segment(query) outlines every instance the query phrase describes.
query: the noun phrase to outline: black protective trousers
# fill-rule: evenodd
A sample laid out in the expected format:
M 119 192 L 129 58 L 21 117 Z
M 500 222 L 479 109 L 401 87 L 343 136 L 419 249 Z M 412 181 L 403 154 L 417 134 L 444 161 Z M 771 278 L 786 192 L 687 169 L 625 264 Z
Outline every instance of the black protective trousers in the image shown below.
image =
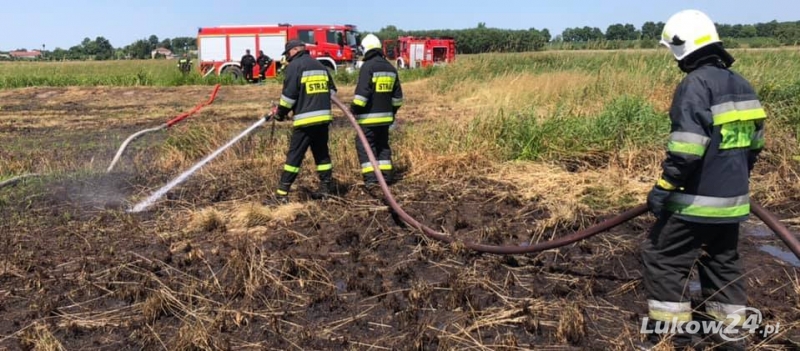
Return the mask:
M 243 73 L 245 80 L 250 81 L 253 79 L 253 70 L 254 66 L 248 65 L 243 65 L 242 70 L 243 68 Z
M 373 154 L 378 162 L 382 174 L 387 183 L 391 182 L 393 174 L 392 155 L 392 151 L 389 144 L 389 125 L 385 126 L 376 126 L 372 127 L 366 126 L 361 126 L 368 141 Z M 377 184 L 377 178 L 374 173 L 373 168 L 366 151 L 357 135 L 356 138 L 356 148 L 364 182 L 369 184 L 373 183 Z
M 316 168 L 320 181 L 322 185 L 330 185 L 332 178 L 332 167 L 328 144 L 329 136 L 329 124 L 323 124 L 294 129 L 287 154 L 286 160 L 278 189 L 278 195 L 287 195 L 291 187 L 298 175 L 307 150 L 311 149 L 316 164 Z
M 687 280 L 693 266 L 697 263 L 702 296 L 705 302 L 706 312 L 714 319 L 723 320 L 726 315 L 744 313 L 741 309 L 745 307 L 747 300 L 741 260 L 738 251 L 740 223 L 709 224 L 684 221 L 666 212 L 655 224 L 643 244 L 641 254 L 644 265 L 644 287 L 648 298 L 650 319 L 670 321 L 673 317 L 683 321 L 687 315 L 691 313 L 689 291 Z

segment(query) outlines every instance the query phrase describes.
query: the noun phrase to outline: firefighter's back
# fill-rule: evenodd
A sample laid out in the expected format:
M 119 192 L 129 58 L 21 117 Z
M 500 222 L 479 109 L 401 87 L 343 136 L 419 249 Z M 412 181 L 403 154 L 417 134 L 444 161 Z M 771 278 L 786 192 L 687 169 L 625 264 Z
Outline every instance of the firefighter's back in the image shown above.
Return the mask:
M 296 103 L 294 114 L 294 127 L 302 127 L 328 123 L 332 121 L 332 117 L 331 90 L 335 90 L 335 86 L 327 69 L 324 65 L 304 52 L 290 62 L 287 68 L 287 76 L 296 81 L 300 88 L 300 93 Z
M 683 214 L 689 219 L 705 222 L 736 222 L 746 219 L 749 213 L 749 172 L 748 159 L 751 146 L 755 147 L 756 134 L 759 124 L 766 116 L 756 92 L 748 81 L 735 71 L 713 65 L 706 65 L 689 73 L 679 89 L 682 99 L 695 99 L 706 104 L 705 108 L 708 112 L 696 118 L 703 118 L 702 122 L 710 139 L 699 170 L 693 173 L 685 185 L 685 194 L 700 196 L 693 199 L 694 208 L 686 208 Z M 698 216 L 703 210 L 700 206 L 705 202 L 715 205 L 717 213 L 707 212 L 702 216 Z M 693 215 L 692 211 L 697 209 L 698 213 Z

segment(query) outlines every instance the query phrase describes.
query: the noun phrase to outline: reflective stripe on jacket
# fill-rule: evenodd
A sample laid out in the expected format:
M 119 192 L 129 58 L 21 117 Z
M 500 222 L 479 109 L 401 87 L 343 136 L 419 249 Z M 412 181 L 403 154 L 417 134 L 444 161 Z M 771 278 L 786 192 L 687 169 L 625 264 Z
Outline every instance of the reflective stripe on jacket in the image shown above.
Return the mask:
M 713 65 L 707 65 L 690 72 L 676 89 L 670 113 L 672 125 L 667 150 L 667 156 L 663 164 L 662 179 L 676 189 L 667 201 L 666 208 L 680 218 L 688 221 L 708 223 L 727 223 L 744 221 L 750 213 L 749 198 L 749 174 L 755 159 L 764 146 L 764 121 L 766 114 L 755 91 L 745 79 L 734 71 Z
M 372 50 L 365 55 L 364 62 L 360 70 L 354 98 L 351 107 L 357 118 L 359 124 L 367 126 L 385 126 L 393 123 L 396 111 L 403 105 L 403 93 L 397 70 L 382 55 L 379 50 Z
M 284 111 L 293 110 L 293 127 L 301 127 L 329 123 L 333 120 L 332 113 L 331 94 L 335 94 L 337 89 L 332 77 L 326 68 L 318 61 L 312 58 L 306 51 L 302 51 L 291 59 L 291 64 L 286 67 L 283 89 L 278 107 Z

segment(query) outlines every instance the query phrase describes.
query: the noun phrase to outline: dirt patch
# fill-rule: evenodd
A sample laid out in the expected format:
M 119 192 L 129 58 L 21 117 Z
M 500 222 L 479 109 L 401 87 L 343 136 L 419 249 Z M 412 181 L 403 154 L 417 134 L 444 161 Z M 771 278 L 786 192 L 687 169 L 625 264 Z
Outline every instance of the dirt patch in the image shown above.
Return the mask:
M 429 240 L 396 223 L 382 203 L 350 184 L 341 198 L 295 208 L 295 215 L 276 222 L 269 217 L 270 207 L 259 221 L 241 222 L 228 203 L 239 203 L 247 194 L 223 187 L 207 192 L 198 180 L 172 195 L 168 203 L 140 216 L 96 205 L 106 190 L 125 198 L 135 195 L 144 179 L 116 175 L 57 182 L 37 198 L 34 185 L 16 188 L 10 203 L 0 211 L 4 221 L 0 266 L 0 309 L 5 317 L 0 322 L 1 346 L 15 348 L 50 339 L 69 349 L 89 349 L 98 342 L 116 347 L 230 349 L 461 349 L 484 345 L 529 348 L 533 345 L 595 350 L 627 350 L 636 338 L 645 307 L 637 245 L 651 220 L 642 217 L 601 236 L 568 247 L 536 255 L 502 256 L 477 254 Z M 475 178 L 462 182 L 399 183 L 392 189 L 408 212 L 429 225 L 467 239 L 490 243 L 517 244 L 531 240 L 530 229 L 549 212 L 534 200 L 524 200 L 512 184 Z M 766 313 L 765 322 L 781 321 L 790 331 L 770 343 L 775 347 L 799 338 L 795 323 L 800 316 L 797 292 L 786 280 L 788 270 L 746 240 L 742 245 L 751 289 L 752 304 Z M 177 204 L 195 203 L 198 216 L 186 216 Z M 218 201 L 208 199 L 216 190 L 229 194 Z M 553 236 L 565 235 L 570 230 L 551 228 Z

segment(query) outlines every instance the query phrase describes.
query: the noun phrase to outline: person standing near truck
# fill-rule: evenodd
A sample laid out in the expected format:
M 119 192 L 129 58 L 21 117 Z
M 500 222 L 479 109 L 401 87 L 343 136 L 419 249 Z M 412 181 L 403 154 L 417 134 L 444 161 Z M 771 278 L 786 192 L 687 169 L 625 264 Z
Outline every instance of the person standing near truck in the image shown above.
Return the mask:
M 265 80 L 265 75 L 267 70 L 270 66 L 273 60 L 262 51 L 264 50 L 260 50 L 259 55 L 257 59 L 257 63 L 259 66 L 259 78 L 260 82 Z
M 256 63 L 255 58 L 251 54 L 249 49 L 247 49 L 245 55 L 241 58 L 240 62 L 244 75 L 244 77 L 247 82 L 251 82 L 253 79 L 253 69 Z

